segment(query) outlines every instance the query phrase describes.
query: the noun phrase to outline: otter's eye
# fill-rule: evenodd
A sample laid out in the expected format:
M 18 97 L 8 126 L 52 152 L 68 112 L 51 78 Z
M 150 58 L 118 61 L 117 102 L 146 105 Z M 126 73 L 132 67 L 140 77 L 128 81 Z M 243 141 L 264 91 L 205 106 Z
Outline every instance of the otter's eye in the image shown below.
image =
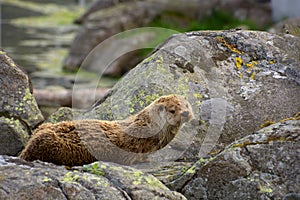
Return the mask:
M 162 111 L 164 108 L 161 104 L 158 109 L 160 111 Z
M 175 110 L 170 110 L 169 112 L 173 114 L 175 113 Z

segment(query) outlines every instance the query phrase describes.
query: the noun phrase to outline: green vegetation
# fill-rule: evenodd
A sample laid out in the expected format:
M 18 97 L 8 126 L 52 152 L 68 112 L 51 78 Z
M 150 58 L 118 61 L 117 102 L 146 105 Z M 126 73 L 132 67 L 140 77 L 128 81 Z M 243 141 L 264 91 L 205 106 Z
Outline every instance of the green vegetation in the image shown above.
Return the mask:
M 181 32 L 185 32 L 201 30 L 218 30 L 231 29 L 239 27 L 245 27 L 249 29 L 257 29 L 254 23 L 249 20 L 239 20 L 230 14 L 219 10 L 215 10 L 211 15 L 205 17 L 201 20 L 198 21 L 195 19 L 190 18 L 185 15 L 176 12 L 168 11 L 164 12 L 159 16 L 154 19 L 149 25 L 151 27 L 155 27 L 166 28 L 166 32 L 157 36 L 148 46 L 156 46 L 164 41 L 171 35 L 176 31 Z M 141 50 L 141 56 L 145 56 L 154 49 L 150 48 Z
M 73 23 L 74 19 L 80 15 L 84 11 L 83 8 L 81 8 L 77 6 L 69 6 L 71 7 L 64 6 L 60 6 L 50 2 L 48 3 L 43 3 L 33 2 L 27 1 L 25 2 L 21 0 L 3 0 L 3 3 L 5 3 L 16 6 L 22 8 L 26 8 L 33 11 L 34 11 L 45 14 L 42 16 L 28 17 L 13 19 L 12 22 L 13 24 L 19 26 L 23 26 L 23 25 L 35 27 L 40 27 L 42 28 L 51 26 L 55 26 L 68 25 Z
M 105 172 L 104 174 L 103 170 L 99 167 L 97 162 L 94 163 L 89 165 L 85 165 L 83 166 L 83 170 L 89 173 L 94 174 L 100 176 L 104 176 Z
M 162 27 L 179 31 L 179 32 L 183 32 L 199 30 L 218 30 L 235 28 L 241 26 L 245 26 L 249 29 L 257 29 L 254 23 L 249 20 L 239 20 L 230 14 L 219 10 L 215 10 L 212 14 L 203 18 L 202 20 L 198 21 L 194 19 L 189 18 L 186 16 L 173 12 L 166 12 L 162 15 L 153 20 L 150 24 L 150 26 L 158 27 Z M 164 15 L 169 17 L 161 17 Z

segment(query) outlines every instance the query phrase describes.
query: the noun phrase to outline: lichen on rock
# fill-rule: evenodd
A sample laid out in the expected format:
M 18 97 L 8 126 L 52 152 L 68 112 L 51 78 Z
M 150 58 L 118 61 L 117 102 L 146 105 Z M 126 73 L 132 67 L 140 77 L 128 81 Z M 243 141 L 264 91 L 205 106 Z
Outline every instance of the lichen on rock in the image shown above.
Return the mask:
M 43 117 L 33 96 L 32 91 L 31 83 L 27 75 L 4 51 L 1 51 L 0 56 L 1 63 L 0 68 L 0 114 L 2 126 L 0 128 L 0 144 L 1 142 L 0 154 L 17 155 L 22 149 L 25 145 L 31 133 L 31 130 L 43 120 Z M 12 146 L 9 149 L 7 146 L 8 144 Z

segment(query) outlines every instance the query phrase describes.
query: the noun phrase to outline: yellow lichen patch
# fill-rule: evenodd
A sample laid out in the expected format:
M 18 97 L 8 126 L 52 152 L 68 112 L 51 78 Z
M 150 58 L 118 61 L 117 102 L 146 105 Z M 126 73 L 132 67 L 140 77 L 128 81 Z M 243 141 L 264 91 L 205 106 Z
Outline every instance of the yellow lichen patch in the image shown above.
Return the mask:
M 100 167 L 102 169 L 106 169 L 107 167 L 107 166 L 102 164 Z
M 143 173 L 143 172 L 136 171 L 132 174 L 136 177 L 140 177 Z
M 48 177 L 44 177 L 42 180 L 43 182 L 47 182 L 52 181 L 52 179 Z
M 132 182 L 134 186 L 135 185 L 138 185 L 142 183 L 142 176 L 138 177 L 137 178 L 137 179 Z
M 232 145 L 231 147 L 234 148 L 241 147 L 239 148 L 245 147 L 249 145 L 265 144 L 267 144 L 267 142 L 256 142 L 246 141 L 242 143 L 237 143 Z
M 267 142 L 269 143 L 270 142 L 279 142 L 286 141 L 290 141 L 293 139 L 289 139 L 282 137 L 273 137 L 271 136 L 267 138 Z
M 252 70 L 252 68 L 253 70 L 256 64 L 257 66 L 258 62 L 254 61 L 249 62 L 251 63 L 246 63 L 246 67 L 248 67 L 247 71 L 249 74 Z
M 196 166 L 194 165 L 185 172 L 187 173 L 194 174 L 196 170 Z
M 272 193 L 273 192 L 272 188 L 271 188 L 264 186 L 260 186 L 260 192 L 263 193 Z
M 280 122 L 282 123 L 287 121 L 290 120 L 300 120 L 300 112 L 296 113 L 293 117 L 286 118 L 279 121 Z M 265 121 L 264 123 L 259 126 L 262 128 L 263 128 L 276 123 L 277 122 L 271 121 Z
M 269 61 L 269 64 L 275 64 L 275 61 Z
M 286 118 L 279 121 L 280 122 L 284 122 L 290 120 L 300 120 L 300 112 L 296 113 L 293 117 Z
M 13 60 L 9 57 L 8 57 L 6 53 L 4 53 L 4 56 L 8 63 L 11 67 L 16 67 L 16 65 Z
M 254 68 L 254 67 L 253 63 L 247 63 L 246 66 L 250 68 Z
M 234 53 L 243 54 L 245 53 L 243 52 L 242 52 L 239 50 L 234 46 L 230 44 L 222 37 L 217 37 L 217 40 L 220 42 Z
M 72 173 L 74 172 L 69 172 L 65 174 L 63 178 L 63 181 L 69 183 L 78 183 L 76 182 L 79 178 L 79 175 L 77 174 Z
M 243 61 L 240 57 L 236 57 L 235 60 L 236 67 L 240 70 L 242 66 L 243 62 Z
M 215 150 L 217 151 L 213 151 L 208 154 L 210 155 L 215 155 L 221 152 L 221 150 Z
M 155 188 L 157 187 L 159 188 L 166 189 L 165 185 L 163 185 L 160 181 L 155 178 L 150 176 L 146 176 L 145 179 L 145 180 L 149 186 L 151 186 Z
M 286 118 L 279 121 L 280 122 L 282 123 L 287 121 L 290 120 L 300 120 L 300 117 L 289 117 L 291 118 Z
M 157 63 L 163 63 L 163 58 L 164 57 L 161 56 L 157 57 L 158 58 L 154 61 Z
M 0 181 L 6 180 L 5 179 L 5 178 L 3 174 L 1 172 L 0 177 Z
M 202 95 L 197 93 L 195 93 L 192 95 L 196 98 L 197 98 L 201 99 L 202 97 Z
M 298 112 L 293 116 L 296 118 L 300 118 L 300 112 Z
M 260 128 L 264 128 L 275 123 L 274 121 L 267 121 L 269 120 L 265 121 L 262 125 L 261 123 Z
M 254 80 L 255 78 L 255 72 L 253 72 L 250 77 L 251 80 Z
M 199 99 L 199 101 L 196 101 L 197 106 L 201 106 L 201 102 L 200 99 L 204 98 L 203 97 L 202 95 L 198 93 L 194 93 L 193 96 L 198 99 Z

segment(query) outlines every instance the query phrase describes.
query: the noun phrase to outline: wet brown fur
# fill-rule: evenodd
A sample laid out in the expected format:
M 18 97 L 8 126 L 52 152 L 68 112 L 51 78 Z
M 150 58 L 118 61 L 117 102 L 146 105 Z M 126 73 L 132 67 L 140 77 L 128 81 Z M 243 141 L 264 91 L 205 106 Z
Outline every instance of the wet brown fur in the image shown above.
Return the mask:
M 176 95 L 169 95 L 167 96 L 162 96 L 138 113 L 124 120 L 116 121 L 89 120 L 65 121 L 54 124 L 47 123 L 40 126 L 33 134 L 27 145 L 20 155 L 20 157 L 27 161 L 40 160 L 55 163 L 53 164 L 72 166 L 87 164 L 99 160 L 115 162 L 125 164 L 131 164 L 140 159 L 140 154 L 152 152 L 162 148 L 168 144 L 175 136 L 183 123 L 189 121 L 193 116 L 192 110 L 190 105 L 182 96 Z

